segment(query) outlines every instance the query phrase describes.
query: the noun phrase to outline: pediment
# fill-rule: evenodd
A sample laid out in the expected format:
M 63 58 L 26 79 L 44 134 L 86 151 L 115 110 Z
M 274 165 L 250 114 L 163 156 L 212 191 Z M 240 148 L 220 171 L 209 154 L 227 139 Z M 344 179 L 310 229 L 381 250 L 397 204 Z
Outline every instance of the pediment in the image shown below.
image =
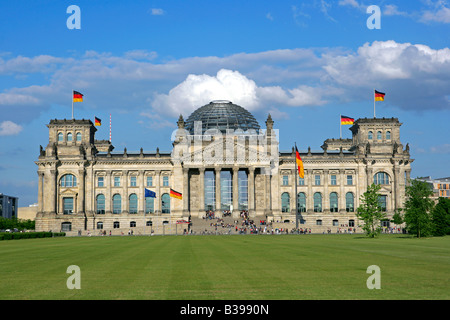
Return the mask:
M 209 144 L 198 147 L 198 149 L 186 147 L 177 151 L 183 150 L 182 154 L 179 154 L 178 160 L 185 165 L 206 165 L 225 164 L 230 165 L 235 164 L 270 165 L 271 161 L 278 160 L 278 149 L 273 156 L 268 154 L 263 146 L 250 145 L 244 141 L 234 140 L 233 142 L 220 140 L 218 141 L 213 141 Z M 176 152 L 174 147 L 174 153 Z

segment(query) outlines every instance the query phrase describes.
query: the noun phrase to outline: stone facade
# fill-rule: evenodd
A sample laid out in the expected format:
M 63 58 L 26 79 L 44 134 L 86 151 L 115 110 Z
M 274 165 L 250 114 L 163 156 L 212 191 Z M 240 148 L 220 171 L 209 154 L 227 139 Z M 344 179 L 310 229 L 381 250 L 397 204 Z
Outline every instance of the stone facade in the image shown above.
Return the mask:
M 352 139 L 326 139 L 320 152 L 300 151 L 305 170 L 305 180 L 299 180 L 295 159 L 295 151 L 283 152 L 278 149 L 277 133 L 269 114 L 265 129 L 254 135 L 237 132 L 225 136 L 208 132 L 200 136 L 193 135 L 185 129 L 185 123 L 181 115 L 173 138 L 173 149 L 171 153 L 145 152 L 115 152 L 110 142 L 95 140 L 96 128 L 90 120 L 51 120 L 49 124 L 49 142 L 46 148 L 41 147 L 37 171 L 39 178 L 36 230 L 75 231 L 127 230 L 149 226 L 157 230 L 165 226 L 174 233 L 176 221 L 203 218 L 207 209 L 213 209 L 218 217 L 228 209 L 234 217 L 239 217 L 241 210 L 245 210 L 256 220 L 279 221 L 296 221 L 301 228 L 328 228 L 342 226 L 355 227 L 359 225 L 355 212 L 368 185 L 374 182 L 381 184 L 383 203 L 389 216 L 404 203 L 405 185 L 412 168 L 408 144 L 404 148 L 400 141 L 400 122 L 395 118 L 357 119 L 351 128 Z M 182 200 L 170 196 L 170 189 L 182 193 Z M 145 189 L 156 192 L 156 198 L 145 198 Z

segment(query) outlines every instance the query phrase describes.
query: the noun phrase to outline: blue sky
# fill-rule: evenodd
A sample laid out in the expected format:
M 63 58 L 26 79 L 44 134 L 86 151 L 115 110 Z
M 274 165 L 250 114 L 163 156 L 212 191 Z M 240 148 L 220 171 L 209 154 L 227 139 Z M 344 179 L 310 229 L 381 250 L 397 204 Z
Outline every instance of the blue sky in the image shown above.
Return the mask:
M 75 104 L 75 118 L 93 119 L 98 116 L 103 122 L 96 135 L 96 139 L 109 139 L 109 114 L 112 118 L 112 142 L 116 151 L 140 151 L 171 150 L 171 136 L 180 113 L 186 118 L 192 111 L 214 99 L 230 100 L 252 111 L 262 127 L 270 112 L 280 133 L 280 149 L 289 151 L 295 141 L 301 150 L 318 150 L 326 138 L 339 138 L 339 114 L 355 117 L 373 117 L 373 88 L 386 93 L 386 100 L 376 104 L 376 117 L 398 117 L 401 123 L 401 143 L 410 145 L 413 162 L 412 177 L 429 175 L 436 178 L 449 176 L 450 150 L 449 133 L 450 101 L 450 5 L 448 1 L 429 0 L 403 1 L 324 0 L 302 1 L 66 1 L 0 1 L 0 193 L 17 196 L 22 207 L 37 201 L 37 160 L 40 144 L 45 148 L 49 142 L 47 125 L 52 118 L 71 118 L 71 91 L 76 90 L 84 93 L 84 102 Z M 381 29 L 369 29 L 366 22 L 371 15 L 365 11 L 371 4 L 380 7 Z M 66 23 L 71 14 L 66 12 L 70 4 L 80 7 L 81 29 L 68 29 Z M 349 126 L 342 126 L 343 138 L 351 138 Z

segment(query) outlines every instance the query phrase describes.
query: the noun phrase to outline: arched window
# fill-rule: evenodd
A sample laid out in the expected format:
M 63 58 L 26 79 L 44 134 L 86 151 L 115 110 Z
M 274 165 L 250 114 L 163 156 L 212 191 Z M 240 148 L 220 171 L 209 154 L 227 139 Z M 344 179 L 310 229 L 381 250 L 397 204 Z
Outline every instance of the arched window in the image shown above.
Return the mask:
M 281 200 L 282 212 L 290 212 L 290 197 L 289 193 L 285 192 L 281 195 Z
M 382 135 L 381 131 L 378 131 L 377 134 L 377 139 L 380 140 L 382 139 Z
M 96 198 L 96 210 L 97 214 L 104 214 L 105 212 L 105 196 L 102 194 L 98 194 Z
M 60 182 L 60 186 L 63 187 L 76 187 L 77 185 L 77 181 L 75 176 L 71 174 L 67 174 L 63 176 L 62 177 Z
M 322 212 L 322 197 L 321 193 L 317 192 L 315 193 L 314 194 L 314 212 Z
M 390 140 L 391 138 L 391 132 L 390 131 L 386 131 L 386 140 Z
M 333 212 L 338 212 L 338 196 L 336 192 L 332 192 L 331 194 L 330 192 L 330 211 Z
M 120 214 L 121 212 L 121 196 L 119 194 L 115 194 L 113 197 L 113 213 L 116 214 Z
M 114 221 L 113 223 L 113 227 L 114 229 L 119 228 L 120 228 L 120 222 L 118 221 Z
M 67 135 L 67 141 L 72 141 L 72 133 L 69 132 Z
M 103 222 L 99 221 L 98 223 L 97 221 L 97 229 L 103 229 Z
M 368 138 L 369 140 L 373 139 L 373 133 L 374 132 L 370 131 L 368 133 Z
M 135 221 L 131 221 L 130 223 L 130 227 L 136 227 L 136 222 Z
M 61 133 L 58 133 L 58 142 L 62 142 L 63 140 L 63 133 L 59 132 Z
M 297 194 L 299 195 L 298 196 L 297 201 L 298 212 L 306 212 L 306 197 L 305 193 L 301 192 Z
M 383 172 L 379 172 L 374 175 L 374 184 L 380 184 L 384 185 L 385 184 L 389 184 L 389 175 L 387 173 Z
M 131 194 L 129 197 L 129 213 L 137 213 L 138 205 L 138 199 L 136 194 Z
M 76 141 L 79 142 L 81 141 L 81 137 L 82 137 L 80 132 L 76 133 Z
M 354 212 L 354 196 L 352 192 L 348 192 L 347 194 L 346 192 L 346 211 L 349 212 Z
M 161 212 L 164 213 L 170 213 L 170 198 L 169 194 L 165 193 L 161 196 Z

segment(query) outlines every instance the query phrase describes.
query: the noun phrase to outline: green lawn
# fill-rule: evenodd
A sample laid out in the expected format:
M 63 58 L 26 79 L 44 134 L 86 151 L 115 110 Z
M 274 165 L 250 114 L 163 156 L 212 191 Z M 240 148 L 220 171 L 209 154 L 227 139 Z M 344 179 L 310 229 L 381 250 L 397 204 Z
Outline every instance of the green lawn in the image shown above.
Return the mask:
M 201 299 L 253 300 L 350 299 L 450 299 L 450 237 L 425 238 L 419 239 L 396 235 L 382 235 L 378 238 L 370 239 L 360 235 L 337 235 L 177 236 L 138 236 L 51 238 L 0 241 L 0 299 L 111 299 L 196 300 Z M 381 289 L 368 290 L 366 280 L 371 275 L 365 272 L 370 265 L 378 265 L 381 270 Z M 81 289 L 67 289 L 66 282 L 70 275 L 66 272 L 69 265 L 78 265 L 81 271 Z

